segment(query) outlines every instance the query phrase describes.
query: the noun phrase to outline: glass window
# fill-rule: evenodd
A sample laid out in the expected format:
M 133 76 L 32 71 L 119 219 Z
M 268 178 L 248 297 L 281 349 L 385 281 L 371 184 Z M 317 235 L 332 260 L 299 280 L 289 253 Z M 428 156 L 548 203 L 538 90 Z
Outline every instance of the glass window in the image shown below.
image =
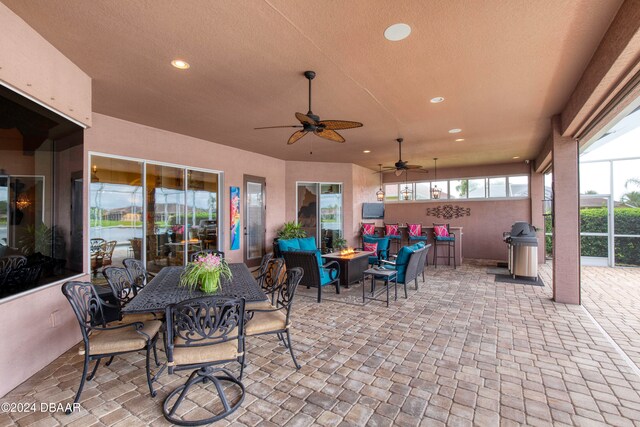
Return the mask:
M 104 278 L 97 273 L 103 268 L 112 265 L 122 267 L 122 261 L 126 258 L 134 258 L 142 261 L 143 211 L 142 163 L 133 161 L 97 156 L 91 156 L 90 212 L 90 265 L 93 282 L 104 282 Z
M 184 238 L 188 238 L 188 248 L 189 253 L 202 249 L 207 249 L 220 250 L 218 244 L 218 180 L 218 174 L 205 171 L 187 170 L 187 192 L 186 196 L 187 214 L 187 224 L 189 232 Z
M 528 197 L 528 176 L 512 176 L 508 178 L 509 192 L 509 197 Z
M 497 178 L 489 178 L 489 197 L 494 198 L 506 197 L 506 177 L 501 177 Z
M 467 198 L 468 184 L 468 180 L 450 180 L 449 184 L 451 192 L 451 199 L 460 199 Z
M 449 198 L 448 189 L 448 181 L 436 181 L 431 183 L 432 189 L 432 195 L 436 195 L 435 194 L 434 192 L 439 190 L 439 197 L 432 197 L 435 199 L 447 199 Z
M 608 162 L 586 163 L 581 163 L 579 167 L 580 179 L 580 194 L 610 194 L 610 163 Z
M 155 273 L 163 267 L 170 265 L 182 265 L 186 262 L 185 247 L 190 252 L 201 249 L 197 243 L 190 243 L 185 240 L 185 204 L 184 169 L 161 165 L 147 164 L 146 170 L 147 222 L 146 226 L 147 246 L 147 270 Z
M 0 285 L 0 299 L 81 273 L 83 269 L 82 260 L 82 225 L 83 129 L 73 123 L 5 88 L 0 87 L 0 164 Z M 11 262 L 12 268 L 2 268 Z
M 481 178 L 479 179 L 468 179 L 468 198 L 486 198 L 486 178 Z
M 398 199 L 398 185 L 396 184 L 385 184 L 384 188 L 385 194 L 385 201 L 397 201 Z
M 342 184 L 320 184 L 320 229 L 322 250 L 327 250 L 328 247 L 333 247 L 333 241 L 341 237 L 342 233 L 342 219 L 343 215 Z
M 419 182 L 415 183 L 415 199 L 418 200 L 427 200 L 431 199 L 431 187 L 429 182 Z

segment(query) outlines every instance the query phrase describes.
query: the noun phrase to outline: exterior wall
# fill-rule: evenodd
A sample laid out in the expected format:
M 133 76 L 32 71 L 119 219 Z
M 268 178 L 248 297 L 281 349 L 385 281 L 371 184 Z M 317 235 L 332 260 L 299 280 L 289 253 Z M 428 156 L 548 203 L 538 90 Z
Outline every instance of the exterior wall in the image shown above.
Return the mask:
M 355 165 L 353 165 L 353 178 L 352 182 L 353 188 L 353 199 L 352 203 L 353 209 L 353 219 L 351 233 L 355 237 L 352 246 L 359 246 L 360 241 L 359 236 L 362 219 L 362 203 L 377 202 L 375 193 L 379 188 L 379 175 L 373 171 L 369 169 Z
M 14 88 L 84 124 L 91 124 L 91 79 L 4 5 L 0 2 L 0 26 L 2 33 L 0 40 L 0 55 L 3 59 L 0 65 L 0 82 Z M 48 364 L 80 340 L 80 335 L 77 322 L 68 303 L 60 291 L 60 284 L 54 284 L 23 296 L 0 303 L 0 323 L 4 326 L 0 331 L 0 396 L 2 396 Z
M 438 202 L 424 202 L 386 203 L 385 208 L 385 221 L 392 223 L 421 223 L 425 226 L 430 226 L 434 223 L 449 222 L 452 227 L 462 227 L 463 239 L 462 258 L 501 260 L 507 261 L 507 248 L 502 239 L 502 233 L 511 229 L 511 225 L 516 221 L 525 221 L 530 222 L 530 204 L 529 199 L 506 200 L 492 200 L 488 199 L 479 201 L 445 200 Z M 451 204 L 470 209 L 472 215 L 448 220 L 426 215 L 426 208 L 440 206 L 445 204 Z
M 392 223 L 421 223 L 427 227 L 435 223 L 449 222 L 452 227 L 458 226 L 463 227 L 463 258 L 500 260 L 507 261 L 507 250 L 502 238 L 503 232 L 510 231 L 513 223 L 517 221 L 531 222 L 531 205 L 530 198 L 525 199 L 480 199 L 474 200 L 452 199 L 418 202 L 394 202 L 385 204 L 385 221 Z M 530 166 L 523 162 L 455 168 L 437 169 L 437 180 L 508 175 L 530 175 Z M 449 204 L 471 209 L 471 216 L 446 220 L 426 215 L 426 208 L 439 206 Z M 428 174 L 410 173 L 409 181 L 423 181 L 434 180 L 433 169 Z M 387 173 L 384 177 L 384 182 L 404 182 L 404 174 L 400 177 Z M 539 246 L 544 244 L 542 232 L 539 236 Z
M 285 185 L 285 161 L 219 144 L 134 123 L 95 113 L 93 117 L 93 127 L 85 131 L 85 174 L 89 175 L 88 152 L 123 156 L 216 170 L 224 172 L 224 184 L 220 191 L 223 196 L 220 224 L 223 235 L 222 247 L 228 259 L 233 262 L 243 262 L 244 244 L 242 240 L 240 250 L 230 251 L 229 226 L 229 186 L 237 186 L 241 188 L 241 197 L 244 197 L 243 174 L 266 177 L 267 188 L 267 235 L 266 247 L 268 252 L 276 229 L 284 222 L 285 212 L 285 198 L 283 189 Z M 244 206 L 241 202 L 241 227 L 244 227 Z M 85 200 L 88 200 L 89 190 L 85 185 Z M 85 253 L 88 253 L 88 236 L 85 240 Z

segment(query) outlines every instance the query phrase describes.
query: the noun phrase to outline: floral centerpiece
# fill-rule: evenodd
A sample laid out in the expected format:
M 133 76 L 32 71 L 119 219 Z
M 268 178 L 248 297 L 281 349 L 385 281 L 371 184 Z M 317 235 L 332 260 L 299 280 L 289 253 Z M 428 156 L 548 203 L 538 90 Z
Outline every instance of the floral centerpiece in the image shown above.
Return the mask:
M 226 261 L 219 255 L 209 253 L 205 255 L 201 255 L 187 265 L 181 276 L 180 285 L 192 289 L 200 288 L 204 293 L 212 293 L 218 290 L 220 286 L 220 277 L 231 279 L 232 275 L 231 271 Z

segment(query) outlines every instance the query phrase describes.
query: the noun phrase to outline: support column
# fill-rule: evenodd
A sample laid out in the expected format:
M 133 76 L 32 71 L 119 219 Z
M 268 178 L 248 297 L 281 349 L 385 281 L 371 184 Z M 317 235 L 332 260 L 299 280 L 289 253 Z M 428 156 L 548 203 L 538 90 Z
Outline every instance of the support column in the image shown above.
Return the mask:
M 578 157 L 578 144 L 570 137 L 562 137 L 560 116 L 554 116 L 552 120 L 553 182 L 554 214 L 553 241 L 553 297 L 556 302 L 571 304 L 580 304 L 580 247 L 579 224 L 579 190 Z
M 535 169 L 531 163 L 530 184 L 531 216 L 531 224 L 538 229 L 537 235 L 538 243 L 538 263 L 542 265 L 545 261 L 545 244 L 544 223 L 543 200 L 545 196 L 544 181 L 544 175 L 535 171 Z

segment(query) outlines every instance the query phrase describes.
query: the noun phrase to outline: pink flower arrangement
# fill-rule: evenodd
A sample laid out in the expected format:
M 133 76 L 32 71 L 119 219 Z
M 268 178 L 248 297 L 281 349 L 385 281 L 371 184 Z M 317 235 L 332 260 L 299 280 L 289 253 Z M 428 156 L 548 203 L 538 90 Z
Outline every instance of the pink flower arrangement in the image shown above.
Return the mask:
M 211 293 L 216 291 L 220 285 L 220 277 L 231 279 L 232 275 L 231 271 L 226 261 L 219 255 L 209 253 L 205 255 L 200 255 L 193 261 L 188 263 L 181 276 L 180 285 L 194 289 L 198 287 L 204 292 Z

